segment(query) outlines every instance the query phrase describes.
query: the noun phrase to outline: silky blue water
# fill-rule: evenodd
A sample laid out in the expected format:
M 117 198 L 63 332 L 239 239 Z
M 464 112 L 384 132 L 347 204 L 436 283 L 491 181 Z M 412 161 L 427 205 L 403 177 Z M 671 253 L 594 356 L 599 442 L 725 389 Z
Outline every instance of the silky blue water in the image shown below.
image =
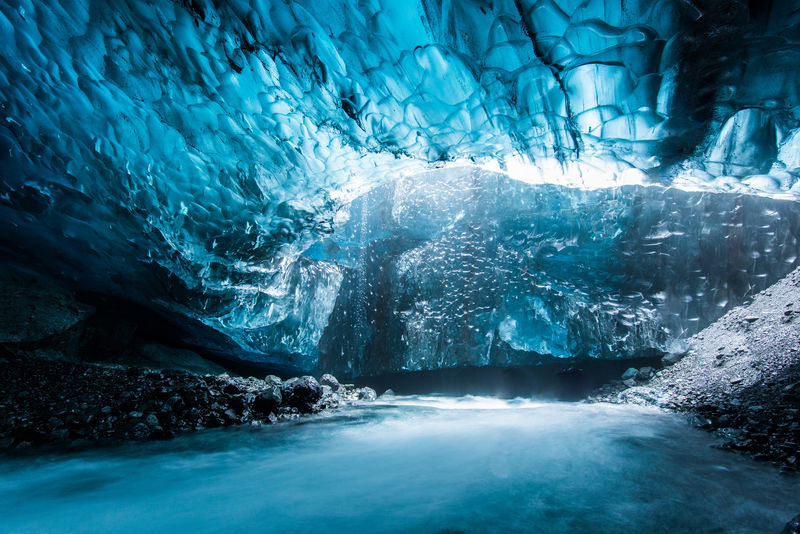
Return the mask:
M 775 468 L 714 448 L 710 435 L 688 427 L 681 417 L 639 407 L 498 400 L 485 398 L 405 397 L 285 424 L 204 432 L 164 442 L 128 445 L 76 453 L 0 460 L 0 531 L 70 533 L 188 532 L 309 533 L 341 532 L 364 533 L 569 533 L 780 532 L 783 524 L 800 511 L 800 478 L 780 474 Z

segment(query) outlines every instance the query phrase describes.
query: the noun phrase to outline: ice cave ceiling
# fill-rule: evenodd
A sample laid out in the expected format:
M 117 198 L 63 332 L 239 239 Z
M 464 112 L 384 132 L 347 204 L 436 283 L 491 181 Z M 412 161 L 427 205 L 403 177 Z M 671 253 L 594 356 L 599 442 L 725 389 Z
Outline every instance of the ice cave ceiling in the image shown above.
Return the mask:
M 649 347 L 665 348 L 796 266 L 800 225 L 800 10 L 794 1 L 637 0 L 182 0 L 0 2 L 0 246 L 7 259 L 35 267 L 76 286 L 171 308 L 228 335 L 258 358 L 356 374 L 462 365 L 531 363 L 538 354 L 621 357 Z

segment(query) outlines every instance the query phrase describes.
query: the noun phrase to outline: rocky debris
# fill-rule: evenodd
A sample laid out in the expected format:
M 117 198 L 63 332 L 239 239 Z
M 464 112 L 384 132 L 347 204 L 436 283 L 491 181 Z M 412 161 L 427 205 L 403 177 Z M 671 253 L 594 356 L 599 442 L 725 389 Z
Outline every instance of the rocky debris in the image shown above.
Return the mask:
M 781 534 L 800 534 L 800 514 L 799 514 L 786 524 Z
M 323 392 L 323 388 L 314 377 L 307 376 L 297 378 L 293 378 L 282 383 L 280 391 L 285 405 L 291 408 L 297 409 L 301 413 L 311 413 L 318 401 L 322 398 Z
M 605 384 L 593 392 L 589 397 L 590 400 L 601 400 L 608 401 L 625 389 L 644 383 L 651 379 L 657 371 L 654 367 L 646 366 L 639 369 L 632 367 L 629 368 L 622 374 L 618 380 L 614 380 L 607 384 Z
M 132 367 L 126 368 L 15 355 L 0 348 L 0 450 L 17 449 L 46 444 L 81 446 L 125 440 L 165 439 L 180 433 L 230 425 L 271 423 L 360 401 L 374 400 L 375 392 L 368 388 L 361 389 L 345 385 L 335 391 L 328 385 L 322 386 L 312 377 L 306 376 L 285 381 L 271 375 L 264 379 L 231 377 L 227 375 L 199 375 L 184 371 L 157 371 Z
M 716 322 L 688 340 L 687 352 L 668 358 L 670 365 L 653 374 L 643 368 L 637 371 L 634 384 L 630 379 L 616 381 L 601 388 L 589 399 L 655 405 L 674 411 L 687 413 L 691 424 L 715 434 L 722 448 L 742 451 L 759 460 L 770 461 L 790 471 L 800 470 L 800 321 L 794 320 L 794 310 L 800 310 L 800 268 L 771 287 L 755 296 L 750 304 L 733 309 Z M 653 377 L 646 382 L 645 375 Z

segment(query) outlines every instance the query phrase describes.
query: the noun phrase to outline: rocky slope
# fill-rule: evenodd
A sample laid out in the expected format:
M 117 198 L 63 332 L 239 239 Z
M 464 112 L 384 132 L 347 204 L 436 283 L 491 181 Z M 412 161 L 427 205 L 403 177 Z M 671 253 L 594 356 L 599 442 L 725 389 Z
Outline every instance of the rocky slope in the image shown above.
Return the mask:
M 790 470 L 800 469 L 800 268 L 766 290 L 756 295 L 750 304 L 733 309 L 718 321 L 688 340 L 688 350 L 685 355 L 671 354 L 663 359 L 666 367 L 650 376 L 651 372 L 627 373 L 622 391 L 612 392 L 608 388 L 594 398 L 601 400 L 653 404 L 672 410 L 688 413 L 693 424 L 715 433 L 720 440 L 722 447 L 744 451 L 758 459 L 771 461 Z

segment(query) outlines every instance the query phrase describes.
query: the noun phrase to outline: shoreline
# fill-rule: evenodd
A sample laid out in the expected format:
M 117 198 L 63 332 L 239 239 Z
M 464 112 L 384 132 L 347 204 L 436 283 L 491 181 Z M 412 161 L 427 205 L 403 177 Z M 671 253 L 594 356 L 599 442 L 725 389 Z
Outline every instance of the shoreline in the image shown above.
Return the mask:
M 800 268 L 755 296 L 750 303 L 732 309 L 721 318 L 688 340 L 686 353 L 675 353 L 664 356 L 662 369 L 630 369 L 621 378 L 605 386 L 590 396 L 588 400 L 653 405 L 671 411 L 686 414 L 690 424 L 714 434 L 722 448 L 741 452 L 758 461 L 768 461 L 786 471 L 800 472 Z
M 285 380 L 269 374 L 264 379 L 232 377 L 225 374 L 203 374 L 187 370 L 151 369 L 124 365 L 49 358 L 0 348 L 0 452 L 44 445 L 83 447 L 131 440 L 168 439 L 177 434 L 233 425 L 275 423 L 357 402 L 374 400 L 377 396 L 373 388 L 342 385 L 332 375 L 323 375 L 319 381 L 309 376 Z M 715 434 L 721 448 L 739 451 L 759 461 L 769 461 L 787 471 L 800 472 L 800 268 L 754 297 L 750 303 L 730 310 L 725 316 L 687 340 L 686 352 L 667 354 L 662 360 L 663 368 L 651 367 L 633 368 L 588 396 L 586 400 L 650 405 L 686 415 L 692 425 Z
M 213 428 L 247 424 L 260 425 L 295 419 L 301 415 L 336 409 L 343 405 L 374 400 L 377 394 L 370 388 L 357 388 L 348 384 L 341 385 L 332 375 L 322 375 L 319 381 L 310 376 L 282 380 L 272 374 L 264 379 L 231 377 L 227 375 L 202 375 L 180 370 L 153 370 L 23 356 L 5 352 L 0 357 L 0 451 L 19 451 L 46 445 L 79 448 L 123 442 L 170 438 L 179 434 Z

